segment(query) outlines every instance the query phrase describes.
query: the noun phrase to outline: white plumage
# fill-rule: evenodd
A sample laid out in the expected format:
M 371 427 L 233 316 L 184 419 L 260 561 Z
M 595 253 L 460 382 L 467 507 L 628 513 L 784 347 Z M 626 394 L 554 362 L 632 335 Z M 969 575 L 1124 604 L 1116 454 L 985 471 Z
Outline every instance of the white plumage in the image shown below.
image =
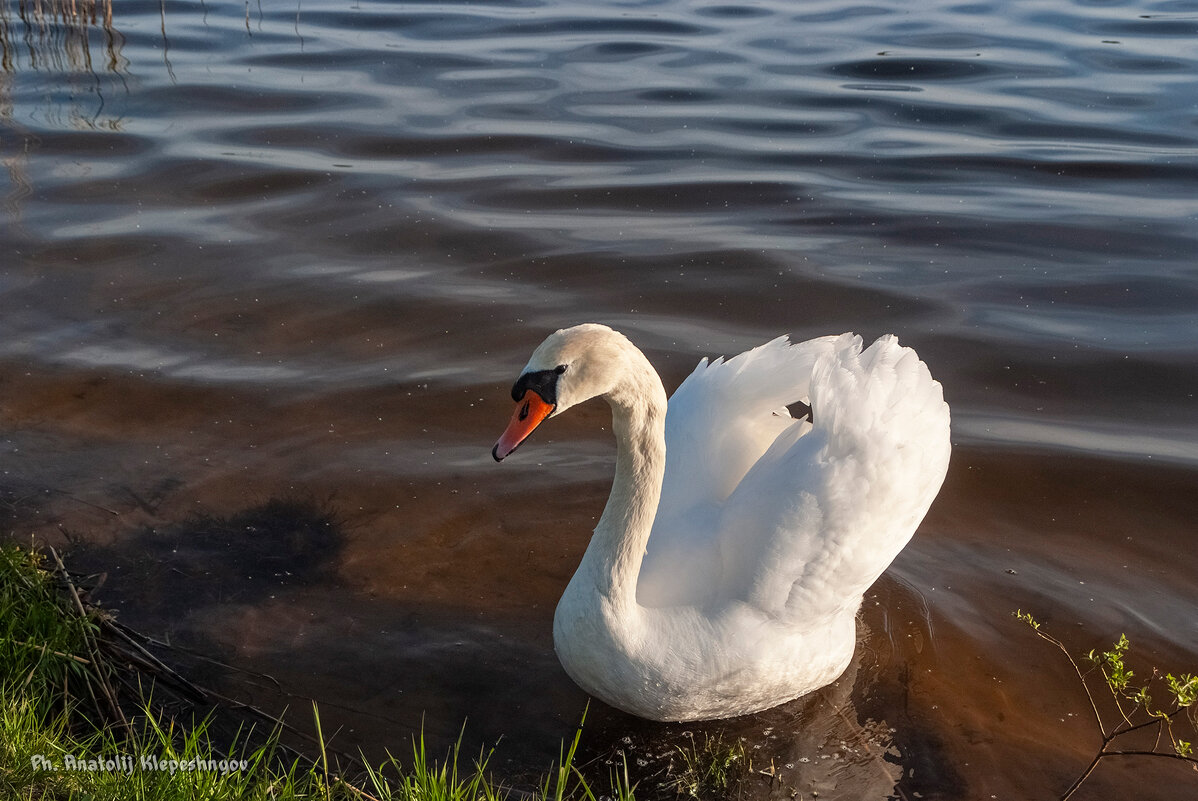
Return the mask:
M 610 704 L 645 718 L 675 721 L 729 717 L 766 709 L 834 681 L 849 663 L 855 646 L 855 615 L 864 593 L 910 539 L 942 484 L 949 457 L 949 411 L 938 384 L 914 352 L 887 335 L 863 351 L 860 338 L 849 334 L 790 344 L 784 336 L 725 361 L 702 362 L 667 402 L 660 380 L 646 359 L 624 336 L 604 326 L 588 324 L 553 333 L 534 353 L 521 378 L 553 375 L 544 414 L 551 417 L 590 397 L 602 396 L 611 404 L 617 444 L 616 475 L 606 508 L 554 617 L 554 643 L 563 667 L 581 687 Z M 496 459 L 508 455 L 540 420 L 523 424 L 518 413 L 496 449 Z M 800 400 L 811 405 L 813 422 L 793 419 L 785 407 Z

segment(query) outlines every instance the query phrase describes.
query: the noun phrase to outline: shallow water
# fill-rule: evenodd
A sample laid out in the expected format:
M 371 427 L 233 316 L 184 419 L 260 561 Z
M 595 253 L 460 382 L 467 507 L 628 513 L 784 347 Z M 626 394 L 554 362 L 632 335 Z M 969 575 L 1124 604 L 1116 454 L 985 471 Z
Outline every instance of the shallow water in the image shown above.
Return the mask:
M 587 406 L 547 428 L 514 458 L 496 467 L 488 451 L 508 415 L 510 382 L 546 332 L 583 319 L 612 323 L 645 349 L 672 390 L 701 356 L 734 353 L 777 334 L 896 333 L 929 363 L 953 409 L 955 454 L 947 483 L 919 533 L 867 600 L 857 661 L 838 687 L 766 715 L 704 728 L 743 737 L 790 769 L 761 796 L 818 789 L 822 797 L 1047 797 L 1064 789 L 1097 746 L 1070 668 L 1008 614 L 1030 608 L 1079 652 L 1127 634 L 1147 662 L 1175 672 L 1198 664 L 1198 500 L 1198 268 L 1198 2 L 823 2 L 403 3 L 327 0 L 276 7 L 255 3 L 125 2 L 82 19 L 0 1 L 1 254 L 0 384 L 5 450 L 3 485 L 16 535 L 70 536 L 129 622 L 212 651 L 322 702 L 347 749 L 403 751 L 413 730 L 450 742 L 465 719 L 471 744 L 504 739 L 495 758 L 517 772 L 548 763 L 587 703 L 559 669 L 551 649 L 551 613 L 604 503 L 613 455 L 604 410 Z M 1096 772 L 1092 797 L 1172 798 L 1184 771 L 1129 761 Z M 592 706 L 587 735 L 593 754 L 673 742 L 682 729 L 641 723 Z M 276 504 L 271 498 L 315 500 L 337 520 L 332 527 Z M 227 676 L 219 679 L 269 705 L 281 699 Z

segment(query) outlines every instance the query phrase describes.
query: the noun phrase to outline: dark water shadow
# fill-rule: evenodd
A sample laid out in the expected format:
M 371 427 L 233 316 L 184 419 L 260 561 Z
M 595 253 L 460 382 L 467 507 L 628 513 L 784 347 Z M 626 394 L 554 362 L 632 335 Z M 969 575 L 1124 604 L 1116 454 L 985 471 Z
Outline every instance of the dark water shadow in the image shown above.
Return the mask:
M 216 604 L 256 604 L 285 589 L 308 586 L 330 580 L 335 574 L 339 548 L 338 524 L 332 512 L 313 500 L 276 498 L 227 516 L 198 513 L 184 521 L 159 528 L 145 527 L 120 543 L 112 557 L 130 566 L 124 580 L 134 582 L 161 614 L 177 614 Z

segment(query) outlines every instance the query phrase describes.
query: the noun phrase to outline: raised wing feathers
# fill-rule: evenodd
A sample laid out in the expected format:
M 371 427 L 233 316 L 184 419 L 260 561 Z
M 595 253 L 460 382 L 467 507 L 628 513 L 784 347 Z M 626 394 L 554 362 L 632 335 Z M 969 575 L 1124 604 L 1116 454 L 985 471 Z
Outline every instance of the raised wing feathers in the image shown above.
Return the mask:
M 783 337 L 724 362 L 701 363 L 670 400 L 666 422 L 667 460 L 662 497 L 638 588 L 638 599 L 650 605 L 747 603 L 771 616 L 832 614 L 856 602 L 909 539 L 943 479 L 948 457 L 948 411 L 938 385 L 912 350 L 900 346 L 894 337 L 883 337 L 863 352 L 858 337 L 846 334 L 792 345 Z M 801 399 L 813 408 L 813 425 L 792 419 L 783 407 Z

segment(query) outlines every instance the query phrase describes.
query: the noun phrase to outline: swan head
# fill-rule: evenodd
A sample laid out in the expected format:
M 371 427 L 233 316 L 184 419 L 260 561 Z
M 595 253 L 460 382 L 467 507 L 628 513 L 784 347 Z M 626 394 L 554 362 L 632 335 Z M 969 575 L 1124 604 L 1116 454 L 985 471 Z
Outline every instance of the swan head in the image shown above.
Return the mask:
M 555 332 L 537 347 L 511 391 L 516 407 L 510 422 L 492 450 L 493 459 L 500 461 L 514 451 L 543 421 L 593 397 L 607 395 L 619 382 L 629 349 L 635 351 L 635 347 L 621 334 L 606 326 L 598 324 L 583 324 Z

